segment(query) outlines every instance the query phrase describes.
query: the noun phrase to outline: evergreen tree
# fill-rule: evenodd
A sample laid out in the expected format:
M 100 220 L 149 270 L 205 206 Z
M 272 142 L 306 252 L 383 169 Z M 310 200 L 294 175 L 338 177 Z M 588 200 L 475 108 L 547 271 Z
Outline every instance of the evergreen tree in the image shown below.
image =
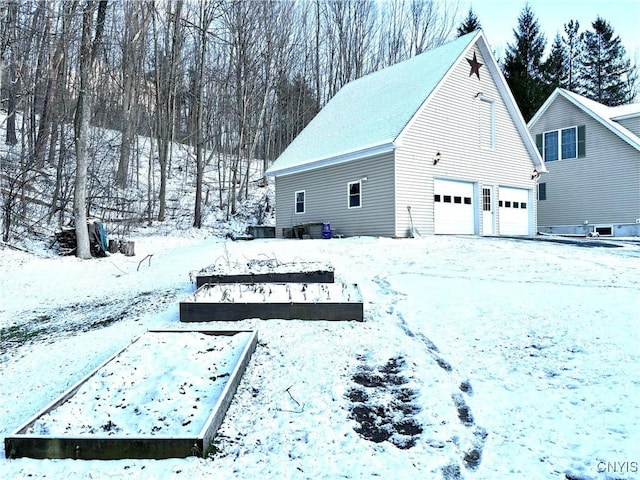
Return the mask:
M 571 20 L 570 22 L 564 25 L 565 36 L 563 36 L 563 43 L 565 48 L 566 58 L 567 78 L 565 88 L 574 92 L 577 88 L 577 81 L 584 34 L 579 32 L 580 25 L 578 21 Z
M 568 58 L 562 38 L 559 34 L 557 34 L 552 45 L 549 56 L 543 65 L 543 77 L 546 84 L 551 88 L 555 89 L 556 87 L 567 88 L 568 80 Z
M 542 69 L 542 58 L 546 44 L 546 40 L 539 27 L 538 22 L 530 6 L 526 4 L 518 19 L 518 30 L 514 30 L 515 44 L 508 44 L 502 69 L 508 84 L 521 111 L 525 121 L 530 120 L 552 90 L 544 81 Z
M 457 36 L 460 37 L 464 35 L 475 31 L 481 28 L 481 25 L 477 17 L 473 11 L 471 7 L 470 7 L 466 18 L 460 25 L 457 30 Z
M 581 64 L 579 93 L 600 103 L 610 106 L 620 105 L 632 101 L 632 93 L 628 81 L 632 73 L 630 61 L 626 56 L 626 52 L 619 37 L 614 35 L 614 30 L 606 20 L 599 17 L 592 23 L 593 31 L 584 32 L 584 47 Z

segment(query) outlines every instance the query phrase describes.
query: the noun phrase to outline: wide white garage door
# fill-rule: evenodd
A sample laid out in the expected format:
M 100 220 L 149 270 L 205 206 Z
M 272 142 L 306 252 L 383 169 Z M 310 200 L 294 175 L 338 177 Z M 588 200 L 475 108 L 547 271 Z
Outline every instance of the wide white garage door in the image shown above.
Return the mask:
M 531 209 L 529 203 L 529 190 L 523 189 L 500 187 L 499 192 L 498 213 L 499 211 L 499 231 L 500 235 L 529 235 L 529 220 Z
M 434 180 L 434 232 L 437 234 L 474 234 L 474 225 L 473 184 L 471 183 L 446 180 Z

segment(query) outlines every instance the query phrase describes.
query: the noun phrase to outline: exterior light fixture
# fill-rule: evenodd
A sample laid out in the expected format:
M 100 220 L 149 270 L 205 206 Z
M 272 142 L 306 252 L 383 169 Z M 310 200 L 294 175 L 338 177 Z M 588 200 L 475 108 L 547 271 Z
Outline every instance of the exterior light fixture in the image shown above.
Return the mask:
M 441 155 L 439 151 L 438 151 L 433 159 L 433 165 L 435 165 L 440 161 L 441 157 Z
M 538 178 L 539 176 L 539 172 L 535 169 L 534 168 L 532 175 L 531 174 L 531 179 L 534 180 Z

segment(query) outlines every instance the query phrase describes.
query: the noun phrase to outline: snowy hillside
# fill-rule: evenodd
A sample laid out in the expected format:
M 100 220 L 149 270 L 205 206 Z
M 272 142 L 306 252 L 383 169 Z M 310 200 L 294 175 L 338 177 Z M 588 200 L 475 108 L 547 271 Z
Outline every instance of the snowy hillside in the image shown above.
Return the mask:
M 110 238 L 127 239 L 131 232 L 139 231 L 145 234 L 166 234 L 177 230 L 188 234 L 194 223 L 196 190 L 195 155 L 193 147 L 177 143 L 173 144 L 170 164 L 167 169 L 166 202 L 166 216 L 163 222 L 156 221 L 159 210 L 160 170 L 157 158 L 157 146 L 152 138 L 137 136 L 137 156 L 132 162 L 128 185 L 124 188 L 116 188 L 113 175 L 118 164 L 121 132 L 92 127 L 90 139 L 90 161 L 88 171 L 88 216 L 102 220 Z M 4 232 L 7 216 L 5 211 L 11 211 L 9 244 L 30 250 L 53 246 L 53 254 L 60 244 L 53 242 L 55 232 L 69 224 L 73 216 L 73 189 L 75 170 L 75 151 L 69 147 L 64 164 L 58 172 L 55 165 L 46 163 L 41 166 L 25 165 L 20 145 L 10 146 L 0 140 L 0 231 Z M 229 170 L 233 161 L 231 155 L 209 153 L 203 174 L 202 197 L 202 222 L 204 235 L 226 236 L 244 234 L 248 225 L 272 225 L 275 221 L 273 206 L 275 202 L 273 185 L 263 182 L 263 160 L 242 161 L 242 181 L 235 189 L 236 204 L 234 213 L 231 202 Z M 0 112 L 0 138 L 5 139 L 6 112 Z M 73 143 L 71 136 L 73 130 L 70 126 L 68 142 Z
M 640 243 L 632 241 L 583 240 L 567 244 L 548 240 L 442 237 L 400 240 L 369 238 L 318 240 L 261 240 L 234 242 L 210 235 L 207 230 L 155 231 L 131 235 L 136 244 L 136 257 L 115 254 L 102 260 L 80 261 L 72 257 L 46 257 L 0 248 L 0 437 L 6 437 L 76 381 L 148 328 L 259 329 L 259 343 L 217 437 L 215 454 L 205 459 L 88 461 L 8 459 L 0 446 L 0 479 L 43 478 L 97 479 L 132 478 L 167 479 L 251 478 L 332 479 L 340 478 L 449 479 L 639 479 L 640 385 L 637 374 L 640 357 Z M 335 267 L 336 280 L 358 284 L 364 300 L 365 322 L 340 322 L 248 319 L 240 322 L 180 324 L 177 304 L 195 290 L 189 275 L 221 259 L 240 264 L 256 258 L 329 262 Z M 153 364 L 167 365 L 159 352 Z

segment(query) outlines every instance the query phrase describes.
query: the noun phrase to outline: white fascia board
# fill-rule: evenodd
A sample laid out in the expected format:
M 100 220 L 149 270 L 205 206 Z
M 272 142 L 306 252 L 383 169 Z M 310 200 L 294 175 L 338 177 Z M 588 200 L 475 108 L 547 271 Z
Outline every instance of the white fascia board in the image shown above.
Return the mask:
M 273 177 L 289 175 L 293 174 L 348 162 L 367 158 L 391 152 L 396 148 L 395 144 L 392 140 L 387 142 L 344 153 L 330 157 L 320 159 L 300 165 L 274 170 L 269 169 L 264 173 L 268 177 Z

